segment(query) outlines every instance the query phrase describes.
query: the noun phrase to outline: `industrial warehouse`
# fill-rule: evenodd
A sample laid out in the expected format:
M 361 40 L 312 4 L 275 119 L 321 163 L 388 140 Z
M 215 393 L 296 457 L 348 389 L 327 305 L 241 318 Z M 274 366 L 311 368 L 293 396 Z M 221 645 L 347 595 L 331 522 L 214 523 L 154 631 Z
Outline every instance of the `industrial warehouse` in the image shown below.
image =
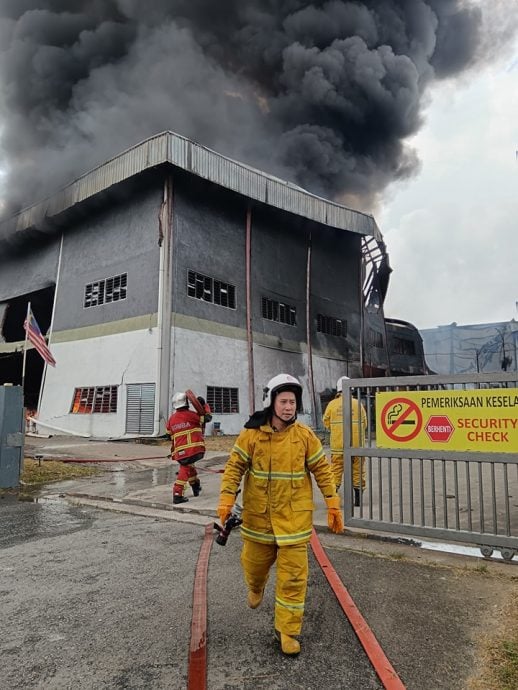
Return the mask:
M 285 371 L 297 376 L 304 385 L 304 421 L 318 426 L 324 404 L 332 397 L 338 376 L 384 375 L 391 372 L 387 341 L 394 340 L 392 370 L 399 356 L 406 356 L 406 373 L 421 373 L 424 360 L 409 323 L 384 320 L 383 305 L 390 269 L 381 233 L 372 217 L 311 194 L 297 186 L 230 159 L 169 131 L 148 139 L 89 172 L 49 198 L 4 221 L 0 227 L 0 383 L 24 384 L 25 405 L 38 413 L 38 428 L 103 438 L 125 438 L 163 434 L 173 392 L 189 388 L 206 398 L 215 415 L 207 431 L 238 432 L 246 416 L 261 404 L 263 384 L 274 372 Z M 37 351 L 29 348 L 22 376 L 23 326 L 28 303 L 43 333 L 47 333 L 56 366 L 45 366 Z

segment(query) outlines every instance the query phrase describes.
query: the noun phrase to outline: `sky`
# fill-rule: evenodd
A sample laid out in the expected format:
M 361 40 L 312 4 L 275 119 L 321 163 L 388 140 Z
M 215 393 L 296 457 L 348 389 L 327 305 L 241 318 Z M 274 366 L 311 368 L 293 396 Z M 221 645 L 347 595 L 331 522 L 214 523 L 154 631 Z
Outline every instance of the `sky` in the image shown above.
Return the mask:
M 509 52 L 497 62 L 450 82 L 436 83 L 426 110 L 424 127 L 408 142 L 416 148 L 421 162 L 421 171 L 411 179 L 391 186 L 375 216 L 385 240 L 393 271 L 385 306 L 385 316 L 410 321 L 421 330 L 455 322 L 459 325 L 518 320 L 518 40 Z

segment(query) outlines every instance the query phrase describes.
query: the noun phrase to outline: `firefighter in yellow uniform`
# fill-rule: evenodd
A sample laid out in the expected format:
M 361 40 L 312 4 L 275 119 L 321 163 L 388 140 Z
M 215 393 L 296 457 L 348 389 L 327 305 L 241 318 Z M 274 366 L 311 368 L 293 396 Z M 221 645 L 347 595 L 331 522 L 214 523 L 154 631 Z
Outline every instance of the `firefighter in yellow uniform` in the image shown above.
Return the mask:
M 323 425 L 330 430 L 331 466 L 335 480 L 337 491 L 340 487 L 344 470 L 343 447 L 343 380 L 350 377 L 344 376 L 337 381 L 337 396 L 327 405 L 323 418 Z M 363 445 L 365 438 L 365 432 L 367 421 L 365 409 L 356 398 L 352 398 L 351 403 L 352 427 L 351 433 L 352 445 L 357 447 Z M 352 475 L 354 491 L 354 505 L 359 507 L 361 500 L 361 493 L 365 487 L 365 468 L 360 457 L 352 457 Z
M 302 386 L 296 378 L 287 374 L 280 374 L 269 381 L 264 393 L 263 410 L 253 413 L 238 437 L 222 475 L 218 514 L 223 525 L 228 519 L 243 477 L 243 507 L 241 533 L 243 540 L 241 562 L 248 591 L 248 606 L 254 610 L 261 602 L 271 566 L 277 561 L 275 604 L 275 634 L 281 645 L 281 651 L 289 656 L 300 653 L 300 643 L 296 638 L 301 631 L 308 576 L 307 544 L 312 534 L 314 506 L 313 502 L 312 475 L 324 497 L 328 508 L 328 527 L 336 533 L 343 531 L 343 518 L 333 476 L 319 440 L 310 428 L 296 420 L 297 411 L 302 410 Z

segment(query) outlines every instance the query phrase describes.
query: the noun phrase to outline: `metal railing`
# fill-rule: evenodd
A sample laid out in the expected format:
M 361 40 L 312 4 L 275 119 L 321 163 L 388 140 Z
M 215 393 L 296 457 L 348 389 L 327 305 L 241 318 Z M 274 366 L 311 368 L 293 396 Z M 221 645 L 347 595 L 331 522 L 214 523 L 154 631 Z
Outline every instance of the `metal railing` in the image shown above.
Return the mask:
M 443 390 L 451 391 L 518 387 L 518 374 L 514 373 L 377 378 L 345 380 L 343 386 L 344 432 L 344 514 L 346 526 L 452 541 L 478 546 L 484 556 L 490 556 L 497 548 L 505 560 L 511 560 L 518 552 L 518 446 L 510 452 L 465 452 L 450 450 L 443 444 L 441 449 L 377 448 L 376 443 L 376 392 Z M 351 447 L 353 434 L 351 409 L 355 395 L 367 412 L 367 423 L 363 445 Z M 359 496 L 359 506 L 354 506 L 352 463 L 354 457 L 358 457 L 364 476 L 365 487 Z M 518 405 L 509 410 L 509 414 L 518 419 Z

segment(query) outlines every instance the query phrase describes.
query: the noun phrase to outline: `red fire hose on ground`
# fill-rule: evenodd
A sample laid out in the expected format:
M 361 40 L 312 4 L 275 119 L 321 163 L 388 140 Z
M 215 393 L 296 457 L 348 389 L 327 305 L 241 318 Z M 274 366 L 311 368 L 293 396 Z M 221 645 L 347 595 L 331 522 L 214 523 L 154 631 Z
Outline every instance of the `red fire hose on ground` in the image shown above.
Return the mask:
M 169 457 L 168 455 L 164 456 L 159 456 L 134 457 L 128 458 L 78 458 L 74 457 L 60 458 L 55 459 L 64 463 L 90 464 L 113 463 L 122 463 L 143 460 L 163 459 Z M 212 473 L 223 473 L 224 469 L 214 469 L 197 466 L 197 471 Z M 34 456 L 36 460 L 39 457 Z

